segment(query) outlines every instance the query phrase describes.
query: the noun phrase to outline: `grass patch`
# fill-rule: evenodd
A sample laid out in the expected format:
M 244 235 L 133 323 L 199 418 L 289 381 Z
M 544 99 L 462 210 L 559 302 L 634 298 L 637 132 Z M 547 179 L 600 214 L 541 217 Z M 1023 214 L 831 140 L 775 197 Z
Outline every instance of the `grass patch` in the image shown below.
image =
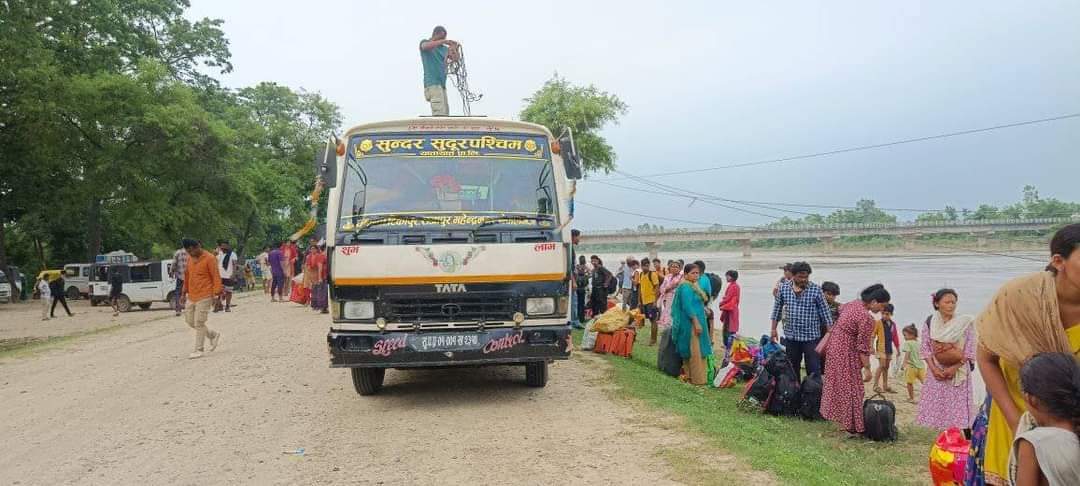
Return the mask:
M 72 342 L 81 338 L 117 330 L 131 324 L 116 324 L 118 325 L 104 327 L 61 336 L 52 336 L 41 338 L 20 338 L 0 341 L 0 359 L 27 357 L 46 350 L 53 349 Z
M 778 417 L 739 410 L 738 404 L 742 388 L 724 389 L 697 387 L 683 383 L 660 372 L 656 367 L 657 347 L 644 345 L 640 336 L 631 359 L 608 356 L 615 383 L 621 392 L 684 418 L 688 427 L 702 434 L 717 447 L 732 453 L 754 469 L 772 472 L 780 481 L 788 484 L 813 485 L 926 484 L 929 479 L 926 467 L 929 449 L 936 435 L 934 431 L 914 426 L 901 427 L 899 441 L 889 444 L 847 438 L 830 421 L 808 422 L 796 418 Z

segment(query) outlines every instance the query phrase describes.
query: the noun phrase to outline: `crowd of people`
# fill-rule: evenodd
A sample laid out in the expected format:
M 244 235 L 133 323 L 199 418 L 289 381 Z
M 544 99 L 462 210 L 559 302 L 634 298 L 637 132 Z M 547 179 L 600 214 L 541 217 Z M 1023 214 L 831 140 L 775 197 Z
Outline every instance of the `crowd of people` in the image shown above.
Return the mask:
M 228 241 L 220 240 L 212 252 L 204 249 L 200 241 L 185 238 L 174 254 L 172 270 L 176 285 L 174 308 L 177 316 L 183 315 L 188 326 L 195 330 L 195 349 L 188 357 L 194 359 L 203 356 L 206 351 L 205 342 L 209 339 L 209 351 L 216 349 L 220 340 L 220 332 L 212 330 L 206 325 L 210 312 L 231 312 L 233 307 L 232 298 L 234 290 L 254 289 L 257 281 L 261 281 L 265 293 L 269 295 L 271 302 L 294 302 L 309 306 L 315 312 L 328 313 L 328 278 L 329 270 L 324 241 L 312 239 L 302 253 L 295 241 L 287 240 L 265 247 L 253 262 L 246 262 L 233 251 Z M 122 288 L 122 280 L 112 284 L 113 306 Z
M 866 386 L 886 395 L 898 393 L 889 385 L 890 372 L 903 379 L 908 400 L 917 405 L 916 425 L 941 431 L 954 427 L 962 430 L 971 442 L 971 456 L 966 468 L 967 484 L 1080 484 L 1080 336 L 1080 223 L 1057 230 L 1050 243 L 1050 263 L 1044 270 L 1006 283 L 977 317 L 959 311 L 959 291 L 945 287 L 931 294 L 929 314 L 923 322 L 902 327 L 894 321 L 890 292 L 881 284 L 869 285 L 847 304 L 840 301 L 840 286 L 833 282 L 813 283 L 810 263 L 796 262 L 783 266 L 784 276 L 774 285 L 770 335 L 763 338 L 780 346 L 797 376 L 819 374 L 823 382 L 820 415 L 854 437 L 865 433 L 863 407 Z M 587 260 L 581 255 L 574 268 L 576 323 L 604 313 L 612 300 L 642 313 L 650 326 L 649 345 L 657 344 L 657 333 L 667 330 L 683 363 L 681 379 L 694 385 L 705 385 L 710 367 L 722 367 L 739 329 L 740 289 L 737 270 L 726 271 L 724 283 L 700 261 L 668 260 L 665 266 L 658 258 L 626 258 L 611 272 L 597 254 Z M 980 408 L 973 401 L 973 376 L 980 372 L 988 394 Z

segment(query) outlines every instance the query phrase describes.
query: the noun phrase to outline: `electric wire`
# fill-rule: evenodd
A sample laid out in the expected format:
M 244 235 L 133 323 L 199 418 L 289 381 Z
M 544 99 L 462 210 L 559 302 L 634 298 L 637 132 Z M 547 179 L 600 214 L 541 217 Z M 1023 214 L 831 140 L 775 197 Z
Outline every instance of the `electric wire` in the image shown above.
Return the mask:
M 737 168 L 779 163 L 822 157 L 840 154 L 888 147 L 974 134 L 1029 125 L 1053 122 L 1080 117 L 1080 113 L 1071 113 L 1063 115 L 979 128 L 906 139 L 897 140 L 883 143 L 865 145 L 779 158 L 739 163 L 696 169 L 655 173 L 642 176 L 645 177 L 662 177 L 714 171 L 733 168 Z M 627 177 L 601 179 L 605 181 L 623 180 Z
M 748 229 L 763 229 L 759 227 L 747 226 L 741 226 L 709 222 L 682 219 L 663 216 L 650 215 L 646 214 L 623 210 L 612 208 L 591 203 L 575 198 L 573 203 L 606 211 L 627 215 L 637 216 L 654 220 L 676 222 L 690 224 L 712 226 L 717 226 L 723 228 Z
M 483 95 L 472 91 L 468 84 L 468 75 L 465 60 L 463 47 L 459 43 L 456 48 L 457 58 L 453 59 L 447 58 L 447 74 L 450 79 L 462 98 L 463 112 L 463 116 L 471 116 L 471 104 L 481 99 Z

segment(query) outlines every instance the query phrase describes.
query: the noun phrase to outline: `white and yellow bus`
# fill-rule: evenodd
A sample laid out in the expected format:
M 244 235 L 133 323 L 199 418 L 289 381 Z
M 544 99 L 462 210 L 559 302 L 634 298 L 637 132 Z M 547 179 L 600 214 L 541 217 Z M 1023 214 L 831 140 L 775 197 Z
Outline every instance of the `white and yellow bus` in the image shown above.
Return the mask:
M 361 395 L 375 394 L 381 388 L 386 369 L 490 365 L 524 365 L 527 385 L 545 386 L 549 362 L 570 357 L 569 303 L 571 258 L 570 222 L 575 179 L 580 178 L 580 165 L 569 133 L 557 139 L 545 128 L 535 124 L 479 118 L 423 118 L 359 125 L 345 132 L 344 139 L 328 145 L 316 161 L 329 191 L 326 237 L 330 259 L 331 328 L 327 337 L 332 367 L 351 367 L 354 386 Z

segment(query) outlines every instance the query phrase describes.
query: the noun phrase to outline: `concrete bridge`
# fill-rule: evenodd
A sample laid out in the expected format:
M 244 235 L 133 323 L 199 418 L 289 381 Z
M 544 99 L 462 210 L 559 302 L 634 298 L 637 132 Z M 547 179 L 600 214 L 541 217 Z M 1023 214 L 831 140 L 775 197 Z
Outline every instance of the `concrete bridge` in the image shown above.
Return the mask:
M 903 240 L 905 249 L 914 249 L 916 239 L 923 235 L 942 234 L 968 234 L 976 236 L 978 246 L 985 246 L 988 238 L 995 233 L 1040 230 L 1047 230 L 1059 225 L 1080 222 L 1080 214 L 1069 218 L 978 220 L 939 222 L 919 222 L 807 225 L 789 225 L 731 229 L 727 228 L 677 228 L 660 231 L 610 230 L 582 231 L 582 244 L 629 243 L 643 243 L 652 257 L 656 255 L 658 247 L 665 242 L 684 241 L 739 241 L 744 256 L 750 257 L 753 241 L 777 239 L 819 239 L 824 245 L 826 254 L 835 250 L 835 238 L 849 236 L 898 236 Z

